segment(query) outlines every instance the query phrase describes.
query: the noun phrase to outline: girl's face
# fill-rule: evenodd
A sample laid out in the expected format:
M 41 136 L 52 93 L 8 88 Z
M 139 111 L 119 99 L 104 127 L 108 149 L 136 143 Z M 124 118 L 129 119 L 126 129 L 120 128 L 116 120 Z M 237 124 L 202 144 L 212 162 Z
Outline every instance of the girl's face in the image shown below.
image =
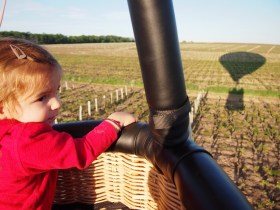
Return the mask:
M 58 91 L 60 87 L 60 79 L 61 81 L 60 75 L 52 75 L 51 81 L 51 85 L 47 86 L 43 89 L 37 92 L 29 97 L 23 97 L 19 98 L 18 114 L 13 118 L 21 122 L 40 122 L 48 124 L 52 127 L 61 107 L 61 103 L 60 99 L 58 95 Z

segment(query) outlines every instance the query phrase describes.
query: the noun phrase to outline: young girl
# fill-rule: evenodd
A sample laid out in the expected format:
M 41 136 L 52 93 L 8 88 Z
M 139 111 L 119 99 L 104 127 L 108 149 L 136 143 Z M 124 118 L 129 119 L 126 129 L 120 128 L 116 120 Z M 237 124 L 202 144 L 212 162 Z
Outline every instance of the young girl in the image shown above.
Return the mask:
M 59 64 L 53 56 L 40 46 L 28 41 L 17 39 L 0 39 L 0 209 L 7 210 L 12 209 L 16 210 L 23 209 L 51 209 L 53 198 L 55 193 L 57 174 L 57 169 L 65 169 L 75 167 L 82 170 L 88 166 L 117 139 L 117 134 L 123 127 L 135 122 L 135 118 L 130 114 L 122 112 L 116 112 L 112 114 L 98 126 L 82 138 L 75 139 L 68 134 L 55 131 L 51 127 L 58 114 L 61 104 L 60 100 L 57 94 L 60 84 L 62 74 L 62 70 Z

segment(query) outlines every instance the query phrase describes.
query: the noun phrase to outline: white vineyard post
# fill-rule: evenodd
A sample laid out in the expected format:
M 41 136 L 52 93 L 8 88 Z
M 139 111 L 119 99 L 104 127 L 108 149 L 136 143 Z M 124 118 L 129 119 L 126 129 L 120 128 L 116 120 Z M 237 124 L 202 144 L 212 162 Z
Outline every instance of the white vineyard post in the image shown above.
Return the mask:
M 189 113 L 189 123 L 188 128 L 189 134 L 189 138 L 192 138 L 192 126 L 194 114 L 193 109 L 193 107 L 191 107 L 191 111 Z
M 196 114 L 199 107 L 201 101 L 204 96 L 204 92 L 199 92 L 195 100 L 194 101 L 194 114 Z
M 119 99 L 118 92 L 118 88 L 116 91 L 116 101 L 117 103 Z
M 66 80 L 65 82 L 65 87 L 67 91 L 68 89 L 68 84 Z
M 189 114 L 190 117 L 189 122 L 190 120 L 190 125 L 192 125 L 194 117 L 194 110 L 192 106 L 191 109 L 191 110 Z
M 121 99 L 123 100 L 124 99 L 123 88 L 120 89 L 121 93 Z
M 98 102 L 96 97 L 95 100 L 95 111 L 98 112 Z
M 91 101 L 89 101 L 87 102 L 88 108 L 88 115 L 91 116 Z
M 111 105 L 113 102 L 113 93 L 111 91 L 110 95 L 111 99 Z
M 128 95 L 128 90 L 126 85 L 125 87 L 125 92 L 126 98 Z
M 106 97 L 107 96 L 103 95 L 103 102 L 104 110 L 106 107 Z
M 197 97 L 194 101 L 194 114 L 196 114 L 197 113 L 199 102 Z
M 79 120 L 82 121 L 82 106 L 80 104 L 79 111 Z
M 197 113 L 200 103 L 203 98 L 205 98 L 206 94 L 206 92 L 204 91 L 200 92 L 199 92 L 197 96 L 194 100 L 194 107 L 191 107 L 191 111 L 189 113 L 189 124 L 188 129 L 190 137 L 192 137 L 192 126 L 194 119 L 194 118 Z

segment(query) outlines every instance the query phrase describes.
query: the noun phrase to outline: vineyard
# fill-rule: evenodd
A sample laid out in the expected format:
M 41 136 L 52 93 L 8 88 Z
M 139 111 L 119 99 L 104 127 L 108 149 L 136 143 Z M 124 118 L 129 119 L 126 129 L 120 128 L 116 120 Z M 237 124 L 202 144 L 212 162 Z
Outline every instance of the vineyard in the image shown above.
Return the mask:
M 279 81 L 280 75 L 280 45 L 274 45 L 217 43 L 180 43 L 181 53 L 187 90 L 192 106 L 198 94 L 203 90 L 207 92 L 194 116 L 192 127 L 194 140 L 210 152 L 214 158 L 247 197 L 256 209 L 262 210 L 267 209 L 280 209 L 280 165 L 279 161 L 280 149 L 280 85 Z M 64 75 L 60 93 L 63 104 L 60 115 L 57 119 L 58 123 L 73 121 L 93 119 L 103 119 L 114 111 L 126 111 L 132 113 L 142 122 L 148 122 L 149 111 L 146 101 L 137 54 L 135 43 L 115 43 L 109 44 L 50 45 L 46 45 L 47 49 L 52 52 L 61 64 L 64 70 Z

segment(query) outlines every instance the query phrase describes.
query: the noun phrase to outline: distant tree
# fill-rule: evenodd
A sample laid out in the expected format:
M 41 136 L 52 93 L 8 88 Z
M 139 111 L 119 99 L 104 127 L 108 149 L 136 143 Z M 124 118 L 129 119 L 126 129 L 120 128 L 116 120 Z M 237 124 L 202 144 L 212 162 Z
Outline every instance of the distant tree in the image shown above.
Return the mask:
M 30 40 L 40 44 L 56 44 L 77 43 L 100 43 L 121 42 L 134 42 L 134 39 L 130 38 L 111 35 L 104 36 L 97 36 L 93 35 L 85 36 L 87 35 L 75 36 L 67 36 L 60 34 L 44 34 L 46 33 L 40 34 L 33 34 L 29 32 L 8 31 L 4 31 L 0 32 L 0 38 L 3 37 L 9 37 L 20 38 Z

